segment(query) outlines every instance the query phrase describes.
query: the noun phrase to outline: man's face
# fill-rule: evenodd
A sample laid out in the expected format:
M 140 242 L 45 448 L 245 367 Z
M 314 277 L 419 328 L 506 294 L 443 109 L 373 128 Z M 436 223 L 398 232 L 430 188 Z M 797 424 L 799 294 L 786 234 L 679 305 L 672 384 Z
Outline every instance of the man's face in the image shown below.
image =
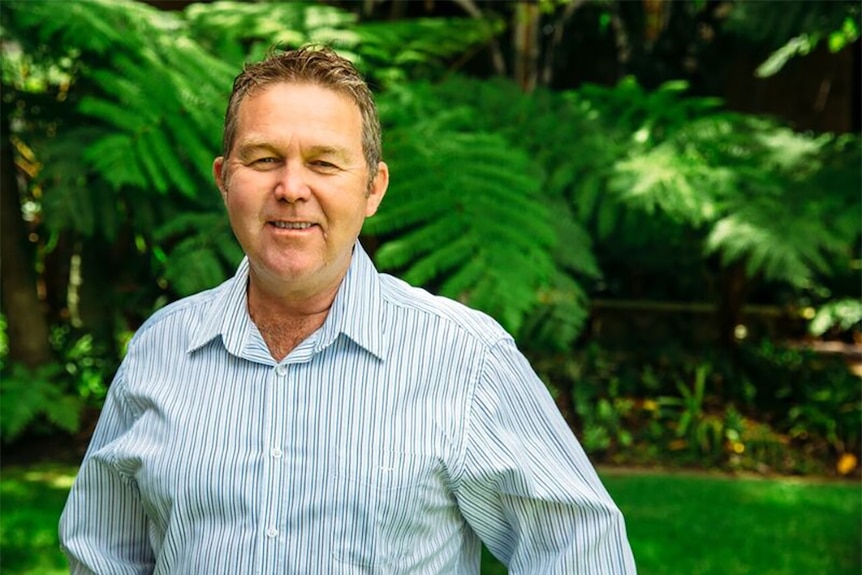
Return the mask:
M 329 89 L 309 84 L 278 83 L 247 96 L 238 109 L 236 137 L 228 158 L 218 157 L 214 163 L 214 175 L 222 193 L 233 230 L 250 261 L 252 280 L 271 293 L 311 296 L 338 283 L 349 265 L 352 249 L 365 218 L 375 213 L 388 185 L 388 168 L 381 161 L 373 185 L 369 188 L 369 172 L 362 150 L 362 120 L 360 110 L 349 98 Z

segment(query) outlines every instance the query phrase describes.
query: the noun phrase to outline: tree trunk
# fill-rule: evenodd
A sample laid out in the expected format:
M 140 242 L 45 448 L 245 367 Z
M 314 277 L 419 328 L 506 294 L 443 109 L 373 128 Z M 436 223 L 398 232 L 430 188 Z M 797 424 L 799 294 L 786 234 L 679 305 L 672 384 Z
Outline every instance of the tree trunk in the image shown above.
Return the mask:
M 500 76 L 506 76 L 506 67 L 504 58 L 498 42 L 495 38 L 491 38 L 489 45 L 492 61 L 492 65 L 496 74 Z M 484 15 L 473 0 L 453 0 L 454 3 L 459 6 L 472 17 L 478 19 L 483 19 Z
M 535 90 L 539 76 L 539 70 L 540 34 L 539 25 L 541 14 L 538 4 L 533 2 L 519 2 L 516 7 L 513 35 L 514 57 L 514 79 L 525 93 L 530 93 Z
M 9 350 L 8 363 L 22 363 L 31 369 L 51 361 L 48 324 L 37 291 L 32 246 L 28 240 L 28 231 L 22 216 L 8 113 L 10 107 L 7 103 L 0 114 L 0 240 L 0 300 L 6 318 Z
M 544 87 L 551 87 L 553 82 L 555 59 L 561 49 L 563 37 L 566 25 L 574 14 L 587 0 L 571 0 L 564 8 L 554 24 L 549 46 L 548 46 L 544 56 L 544 63 L 542 69 L 540 80 L 540 84 Z

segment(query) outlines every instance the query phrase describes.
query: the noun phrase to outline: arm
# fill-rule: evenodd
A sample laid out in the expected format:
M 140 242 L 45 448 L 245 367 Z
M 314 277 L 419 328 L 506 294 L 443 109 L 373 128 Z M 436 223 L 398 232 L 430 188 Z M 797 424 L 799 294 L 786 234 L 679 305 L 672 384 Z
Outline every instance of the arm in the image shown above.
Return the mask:
M 459 473 L 456 479 L 456 494 L 462 513 L 489 550 L 509 567 L 510 573 L 527 574 L 635 575 L 635 568 L 622 515 L 602 485 L 594 469 L 542 383 L 511 340 L 505 338 L 488 350 L 473 398 Z
M 147 535 L 147 520 L 134 481 L 130 475 L 120 474 L 113 464 L 112 446 L 132 425 L 134 421 L 122 402 L 125 367 L 125 361 L 112 383 L 96 429 L 60 519 L 60 538 L 61 546 L 68 559 L 72 575 L 106 574 L 117 575 L 153 573 L 154 559 Z

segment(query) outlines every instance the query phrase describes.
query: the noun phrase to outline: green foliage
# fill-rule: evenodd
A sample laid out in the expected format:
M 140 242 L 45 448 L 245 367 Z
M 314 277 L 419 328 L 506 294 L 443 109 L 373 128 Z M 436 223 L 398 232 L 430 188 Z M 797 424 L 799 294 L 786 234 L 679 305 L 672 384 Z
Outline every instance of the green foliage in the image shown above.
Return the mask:
M 826 303 L 817 310 L 809 325 L 809 334 L 820 337 L 832 329 L 837 329 L 841 331 L 848 331 L 855 327 L 859 327 L 862 322 L 862 303 L 857 299 L 842 299 Z
M 807 351 L 778 346 L 765 341 L 758 344 L 745 344 L 739 350 L 740 358 L 707 349 L 684 349 L 658 345 L 635 350 L 623 350 L 591 344 L 565 356 L 533 360 L 535 368 L 561 398 L 570 397 L 576 434 L 593 460 L 615 464 L 689 466 L 760 472 L 815 474 L 853 472 L 853 465 L 840 472 L 838 462 L 844 456 L 859 461 L 862 423 L 862 387 L 842 360 Z
M 206 4 L 191 4 L 184 11 L 185 19 L 193 36 L 209 53 L 221 55 L 237 72 L 241 62 L 260 60 L 272 46 L 293 47 L 309 43 L 324 44 L 339 48 L 345 56 L 357 57 L 352 51 L 359 41 L 356 17 L 348 12 L 333 7 L 310 1 L 284 2 L 254 2 L 250 3 L 219 1 Z
M 365 23 L 355 31 L 361 43 L 357 48 L 361 55 L 361 63 L 368 68 L 373 78 L 379 80 L 381 87 L 396 87 L 406 81 L 424 79 L 438 79 L 446 71 L 445 62 L 460 57 L 471 49 L 485 44 L 504 29 L 504 23 L 498 19 L 490 17 L 481 19 L 447 18 L 434 18 Z
M 446 59 L 486 40 L 496 27 L 487 22 L 422 20 L 400 22 L 387 28 L 374 24 L 360 25 L 349 12 L 311 2 L 263 3 L 220 2 L 189 6 L 183 13 L 163 12 L 137 2 L 96 0 L 86 3 L 4 2 L 3 17 L 12 38 L 33 50 L 44 50 L 49 60 L 71 62 L 73 110 L 66 110 L 68 127 L 62 137 L 36 137 L 39 157 L 47 160 L 41 173 L 46 221 L 56 230 L 70 229 L 89 235 L 100 233 L 111 241 L 122 227 L 136 228 L 148 238 L 154 233 L 153 227 L 141 228 L 142 222 L 131 216 L 140 211 L 155 214 L 206 208 L 216 215 L 222 208 L 214 193 L 209 195 L 212 159 L 217 153 L 223 112 L 233 77 L 245 60 L 261 58 L 269 47 L 324 43 L 340 47 L 347 57 L 376 63 L 381 78 L 397 75 L 394 71 L 422 64 L 439 66 Z M 219 275 L 212 264 L 236 258 L 222 258 L 228 248 L 205 237 L 192 239 L 192 235 L 212 236 L 212 228 L 196 228 L 184 224 L 197 221 L 193 218 L 176 224 L 189 235 L 175 246 L 179 252 L 165 261 L 165 275 L 185 293 L 213 282 Z M 201 250 L 192 274 L 187 274 L 191 249 Z M 211 217 L 198 222 L 211 224 Z
M 771 120 L 718 111 L 713 99 L 688 98 L 680 100 L 684 85 L 668 85 L 649 96 L 626 81 L 615 89 L 589 87 L 585 92 L 604 114 L 615 114 L 633 133 L 633 144 L 609 172 L 607 187 L 618 214 L 636 210 L 650 216 L 660 212 L 679 225 L 701 231 L 705 255 L 717 254 L 725 267 L 744 260 L 748 276 L 805 288 L 811 285 L 817 275 L 829 275 L 838 267 L 846 267 L 862 228 L 858 215 L 862 205 L 857 191 L 862 184 L 858 167 L 862 143 L 856 136 L 811 135 L 794 132 Z M 598 225 L 601 238 L 628 234 L 630 226 L 609 227 L 604 220 Z M 631 113 L 622 113 L 620 98 L 632 98 Z M 822 191 L 826 185 L 832 192 L 825 197 Z
M 75 101 L 83 124 L 92 125 L 94 120 L 102 129 L 83 142 L 84 167 L 100 175 L 116 190 L 128 185 L 165 194 L 170 190 L 189 196 L 197 194 L 200 182 L 209 180 L 213 146 L 217 141 L 220 113 L 235 68 L 203 50 L 189 35 L 182 21 L 174 14 L 156 10 L 140 3 L 95 1 L 86 3 L 15 2 L 4 3 L 13 38 L 36 37 L 42 46 L 57 46 L 52 55 L 55 59 L 71 56 L 76 62 L 75 88 L 83 92 Z
M 219 1 L 209 4 L 192 4 L 183 12 L 192 34 L 210 53 L 223 55 L 226 60 L 237 65 L 244 61 L 257 61 L 273 46 L 294 47 L 309 43 L 330 45 L 352 61 L 369 76 L 372 85 L 392 86 L 410 79 L 436 77 L 445 71 L 447 61 L 485 43 L 502 29 L 502 23 L 494 19 L 480 20 L 460 18 L 420 18 L 382 22 L 360 22 L 356 15 L 342 9 L 313 2 L 262 2 L 248 3 Z
M 773 383 L 769 390 L 760 389 L 753 406 L 759 411 L 780 414 L 776 426 L 798 441 L 812 441 L 811 449 L 823 454 L 858 453 L 862 444 L 859 439 L 862 432 L 862 391 L 858 377 L 851 372 L 842 358 L 819 355 L 809 350 L 792 348 L 775 344 L 767 340 L 751 348 L 745 348 L 744 362 L 751 377 L 759 379 L 768 373 Z
M 20 364 L 10 364 L 7 359 L 7 337 L 5 319 L 0 315 L 0 436 L 4 443 L 14 442 L 24 431 L 43 433 L 62 432 L 71 434 L 79 431 L 83 410 L 87 407 L 100 407 L 107 393 L 107 382 L 117 367 L 115 358 L 110 358 L 108 351 L 94 341 L 93 335 L 74 332 L 68 325 L 56 327 L 51 331 L 50 344 L 61 360 L 30 369 Z
M 464 300 L 497 316 L 508 329 L 517 331 L 524 315 L 536 303 L 537 291 L 554 272 L 554 263 L 549 253 L 556 240 L 549 210 L 538 199 L 539 177 L 526 155 L 511 148 L 498 136 L 457 132 L 440 126 L 418 124 L 408 129 L 413 133 L 423 133 L 422 141 L 415 137 L 392 149 L 392 183 L 384 209 L 366 225 L 369 232 L 385 236 L 397 230 L 403 233 L 383 244 L 377 254 L 377 262 L 385 269 L 402 269 L 405 280 L 422 285 L 437 283 L 441 294 Z M 401 131 L 390 134 L 393 141 L 398 141 Z
M 83 403 L 80 398 L 65 391 L 58 381 L 63 372 L 62 367 L 56 364 L 49 364 L 32 371 L 17 364 L 6 369 L 0 382 L 0 430 L 4 442 L 11 442 L 39 417 L 43 417 L 50 423 L 58 428 L 70 433 L 77 431 L 80 423 L 80 415 Z
M 792 58 L 807 55 L 824 41 L 831 52 L 838 52 L 856 41 L 860 34 L 860 17 L 862 13 L 862 6 L 856 1 L 845 1 L 814 2 L 802 0 L 784 1 L 779 12 L 767 3 L 746 1 L 735 3 L 727 23 L 727 31 L 741 36 L 772 51 L 755 73 L 760 77 L 769 77 L 779 72 Z
M 660 416 L 674 422 L 676 439 L 680 441 L 674 447 L 687 448 L 697 455 L 712 461 L 718 460 L 722 452 L 725 432 L 723 418 L 708 413 L 705 408 L 707 385 L 707 377 L 711 375 L 711 365 L 702 363 L 695 368 L 694 379 L 690 386 L 687 382 L 677 381 L 678 396 L 661 396 L 656 400 L 661 410 Z
M 216 286 L 224 280 L 224 269 L 235 269 L 244 254 L 234 239 L 228 220 L 223 213 L 189 213 L 179 215 L 156 230 L 155 239 L 165 246 L 172 238 L 180 238 L 171 250 L 170 263 L 166 268 L 165 278 L 179 295 L 184 296 Z
M 632 431 L 627 424 L 635 409 L 635 402 L 632 398 L 619 396 L 618 390 L 619 380 L 612 378 L 607 389 L 602 390 L 586 385 L 576 385 L 573 391 L 573 401 L 581 428 L 580 441 L 587 452 L 594 454 L 605 454 L 628 448 L 633 444 Z
M 377 255 L 378 264 L 385 268 L 406 270 L 409 260 L 417 264 L 405 275 L 410 281 L 426 283 L 444 293 L 491 312 L 522 340 L 536 347 L 564 348 L 581 331 L 588 309 L 584 279 L 599 276 L 589 236 L 574 217 L 567 196 L 572 179 L 583 173 L 593 151 L 587 147 L 598 141 L 598 128 L 571 102 L 548 92 L 526 96 L 514 84 L 500 80 L 484 82 L 454 76 L 436 85 L 416 84 L 393 89 L 381 99 L 380 110 L 387 131 L 387 159 L 392 169 L 392 187 L 377 216 L 368 221 L 365 232 L 380 237 L 383 244 Z M 583 142 L 577 131 L 580 123 L 593 131 L 593 139 Z

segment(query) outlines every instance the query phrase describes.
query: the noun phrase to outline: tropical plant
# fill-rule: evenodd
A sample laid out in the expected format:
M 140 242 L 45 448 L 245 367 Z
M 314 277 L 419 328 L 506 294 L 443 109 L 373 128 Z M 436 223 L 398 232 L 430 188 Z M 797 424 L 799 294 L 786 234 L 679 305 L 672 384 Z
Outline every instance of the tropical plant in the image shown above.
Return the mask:
M 47 258 L 68 262 L 71 257 L 80 258 L 84 276 L 80 290 L 100 290 L 97 324 L 112 325 L 111 316 L 129 312 L 107 288 L 113 286 L 125 290 L 149 275 L 159 281 L 146 281 L 150 304 L 130 315 L 146 317 L 161 294 L 182 295 L 208 287 L 225 277 L 236 263 L 239 251 L 231 248 L 226 226 L 214 224 L 223 209 L 211 182 L 211 161 L 219 151 L 220 123 L 233 76 L 245 60 L 258 58 L 271 45 L 293 46 L 309 43 L 331 43 L 361 64 L 379 62 L 396 50 L 388 44 L 412 36 L 408 60 L 375 67 L 380 79 L 410 77 L 398 67 L 440 69 L 444 60 L 493 34 L 492 23 L 473 21 L 402 22 L 387 36 L 374 24 L 367 32 L 349 12 L 311 2 L 272 4 L 222 2 L 206 6 L 192 5 L 181 12 L 164 12 L 137 1 L 56 2 L 8 2 L 0 8 L 5 35 L 3 75 L 5 108 L 14 124 L 18 158 L 32 156 L 27 189 L 20 194 Z M 111 261 L 124 276 L 107 283 L 92 275 Z M 65 302 L 66 285 L 59 285 L 57 302 Z M 40 82 L 34 82 L 33 70 L 42 71 Z M 42 99 L 53 105 L 39 106 Z
M 723 418 L 708 412 L 705 405 L 706 401 L 707 379 L 711 373 L 712 367 L 708 364 L 702 364 L 696 367 L 692 383 L 677 381 L 678 396 L 660 396 L 657 401 L 663 417 L 668 419 L 675 429 L 676 441 L 671 444 L 671 448 L 685 448 L 699 456 L 717 460 L 723 452 L 725 431 Z
M 2 404 L 16 413 L 4 418 L 4 437 L 12 438 L 43 415 L 61 429 L 74 430 L 84 404 L 98 402 L 116 363 L 94 370 L 99 354 L 78 345 L 76 360 L 49 342 L 48 325 L 74 326 L 80 341 L 109 349 L 115 363 L 122 354 L 118 336 L 137 325 L 165 301 L 215 285 L 228 275 L 241 256 L 224 217 L 220 200 L 211 182 L 211 161 L 219 152 L 222 115 L 233 76 L 245 61 L 259 58 L 271 45 L 332 44 L 366 70 L 374 63 L 372 82 L 389 82 L 442 69 L 446 59 L 493 34 L 492 22 L 424 20 L 402 23 L 387 36 L 377 24 L 365 31 L 348 12 L 310 2 L 272 4 L 223 2 L 205 6 L 192 5 L 182 12 L 164 12 L 140 2 L 96 0 L 89 2 L 3 2 L 0 12 L 3 34 L 3 214 L 4 218 L 3 303 L 12 336 L 4 358 Z M 30 298 L 24 305 L 11 305 L 6 278 L 26 278 L 36 269 L 45 294 L 43 302 L 36 299 L 36 282 L 17 287 Z M 409 37 L 409 58 L 399 62 L 383 62 L 391 54 Z M 34 244 L 36 254 L 16 251 Z M 32 367 L 27 371 L 17 364 L 23 360 Z M 43 352 L 26 354 L 35 346 Z
M 472 18 L 410 18 L 385 21 L 361 16 L 358 4 L 343 8 L 320 2 L 218 2 L 167 12 L 130 1 L 54 2 L 8 0 L 0 4 L 3 33 L 3 176 L 4 281 L 38 270 L 43 297 L 37 300 L 34 281 L 27 305 L 8 305 L 4 282 L 4 310 L 16 327 L 5 370 L 12 370 L 33 312 L 48 324 L 74 325 L 78 339 L 92 332 L 94 349 L 105 344 L 119 358 L 119 337 L 168 300 L 217 284 L 240 258 L 209 175 L 232 77 L 244 61 L 258 59 L 273 44 L 329 43 L 357 62 L 378 91 L 393 185 L 378 215 L 369 221 L 363 235 L 380 267 L 494 314 L 530 352 L 565 354 L 587 323 L 593 295 L 721 300 L 722 335 L 730 341 L 752 286 L 780 287 L 790 305 L 799 301 L 823 311 L 811 328 L 820 331 L 827 318 L 852 327 L 853 309 L 832 303 L 858 294 L 829 284 L 836 275 L 847 276 L 859 254 L 859 137 L 794 133 L 778 121 L 727 112 L 719 100 L 696 96 L 685 82 L 648 83 L 629 77 L 607 88 L 593 84 L 555 91 L 501 77 L 478 79 L 452 73 L 485 47 L 497 55 L 504 26 L 514 36 L 546 21 L 569 25 L 599 15 L 620 39 L 639 22 L 641 3 L 544 2 L 537 13 L 529 3 L 507 6 L 458 2 Z M 619 396 L 598 395 L 583 404 L 599 405 L 603 420 L 594 422 L 619 444 L 621 427 L 608 414 L 632 397 L 631 377 L 621 377 Z M 699 13 L 703 2 L 665 3 L 665 10 Z M 677 394 L 671 378 L 654 384 L 650 393 Z M 796 423 L 817 420 L 816 414 L 799 412 Z M 523 26 L 511 22 L 518 13 L 529 17 Z M 10 243 L 9 213 L 18 227 Z M 551 45 L 561 46 L 556 29 Z
M 578 139 L 581 125 L 596 134 L 599 129 L 563 98 L 542 91 L 527 97 L 508 81 L 483 82 L 455 76 L 435 85 L 417 84 L 390 91 L 381 99 L 381 114 L 390 131 L 387 141 L 393 174 L 391 189 L 378 215 L 367 222 L 366 232 L 383 240 L 376 260 L 385 269 L 401 269 L 410 281 L 437 287 L 443 294 L 465 300 L 496 315 L 508 329 L 535 347 L 564 347 L 580 332 L 588 312 L 585 281 L 599 276 L 589 236 L 572 215 L 560 176 L 566 167 L 570 178 L 586 171 L 583 163 L 603 149 L 597 137 L 581 143 Z
M 856 41 L 860 35 L 860 19 L 862 8 L 856 1 L 809 2 L 797 0 L 783 3 L 780 14 L 766 4 L 755 2 L 739 2 L 730 13 L 726 28 L 729 33 L 740 35 L 771 51 L 755 72 L 761 77 L 771 76 L 779 72 L 791 58 L 809 54 L 819 45 L 824 43 L 830 52 L 837 52 Z
M 604 114 L 616 116 L 632 132 L 632 140 L 624 155 L 610 168 L 601 203 L 583 197 L 583 205 L 594 213 L 596 235 L 627 247 L 632 244 L 643 246 L 644 218 L 660 217 L 666 224 L 664 233 L 673 238 L 672 229 L 688 237 L 689 248 L 679 251 L 683 260 L 693 244 L 702 250 L 702 262 L 714 254 L 722 267 L 722 275 L 740 274 L 735 282 L 723 282 L 736 288 L 716 291 L 713 296 L 720 301 L 720 340 L 733 343 L 733 327 L 742 323 L 742 306 L 753 282 L 791 285 L 800 294 L 821 285 L 825 278 L 850 270 L 857 255 L 855 247 L 862 232 L 862 223 L 857 216 L 862 203 L 857 192 L 862 182 L 857 166 L 862 153 L 862 139 L 852 135 L 814 135 L 794 132 L 777 121 L 723 111 L 716 100 L 687 97 L 679 100 L 686 86 L 675 82 L 647 95 L 627 79 L 617 90 L 591 85 L 582 90 Z

